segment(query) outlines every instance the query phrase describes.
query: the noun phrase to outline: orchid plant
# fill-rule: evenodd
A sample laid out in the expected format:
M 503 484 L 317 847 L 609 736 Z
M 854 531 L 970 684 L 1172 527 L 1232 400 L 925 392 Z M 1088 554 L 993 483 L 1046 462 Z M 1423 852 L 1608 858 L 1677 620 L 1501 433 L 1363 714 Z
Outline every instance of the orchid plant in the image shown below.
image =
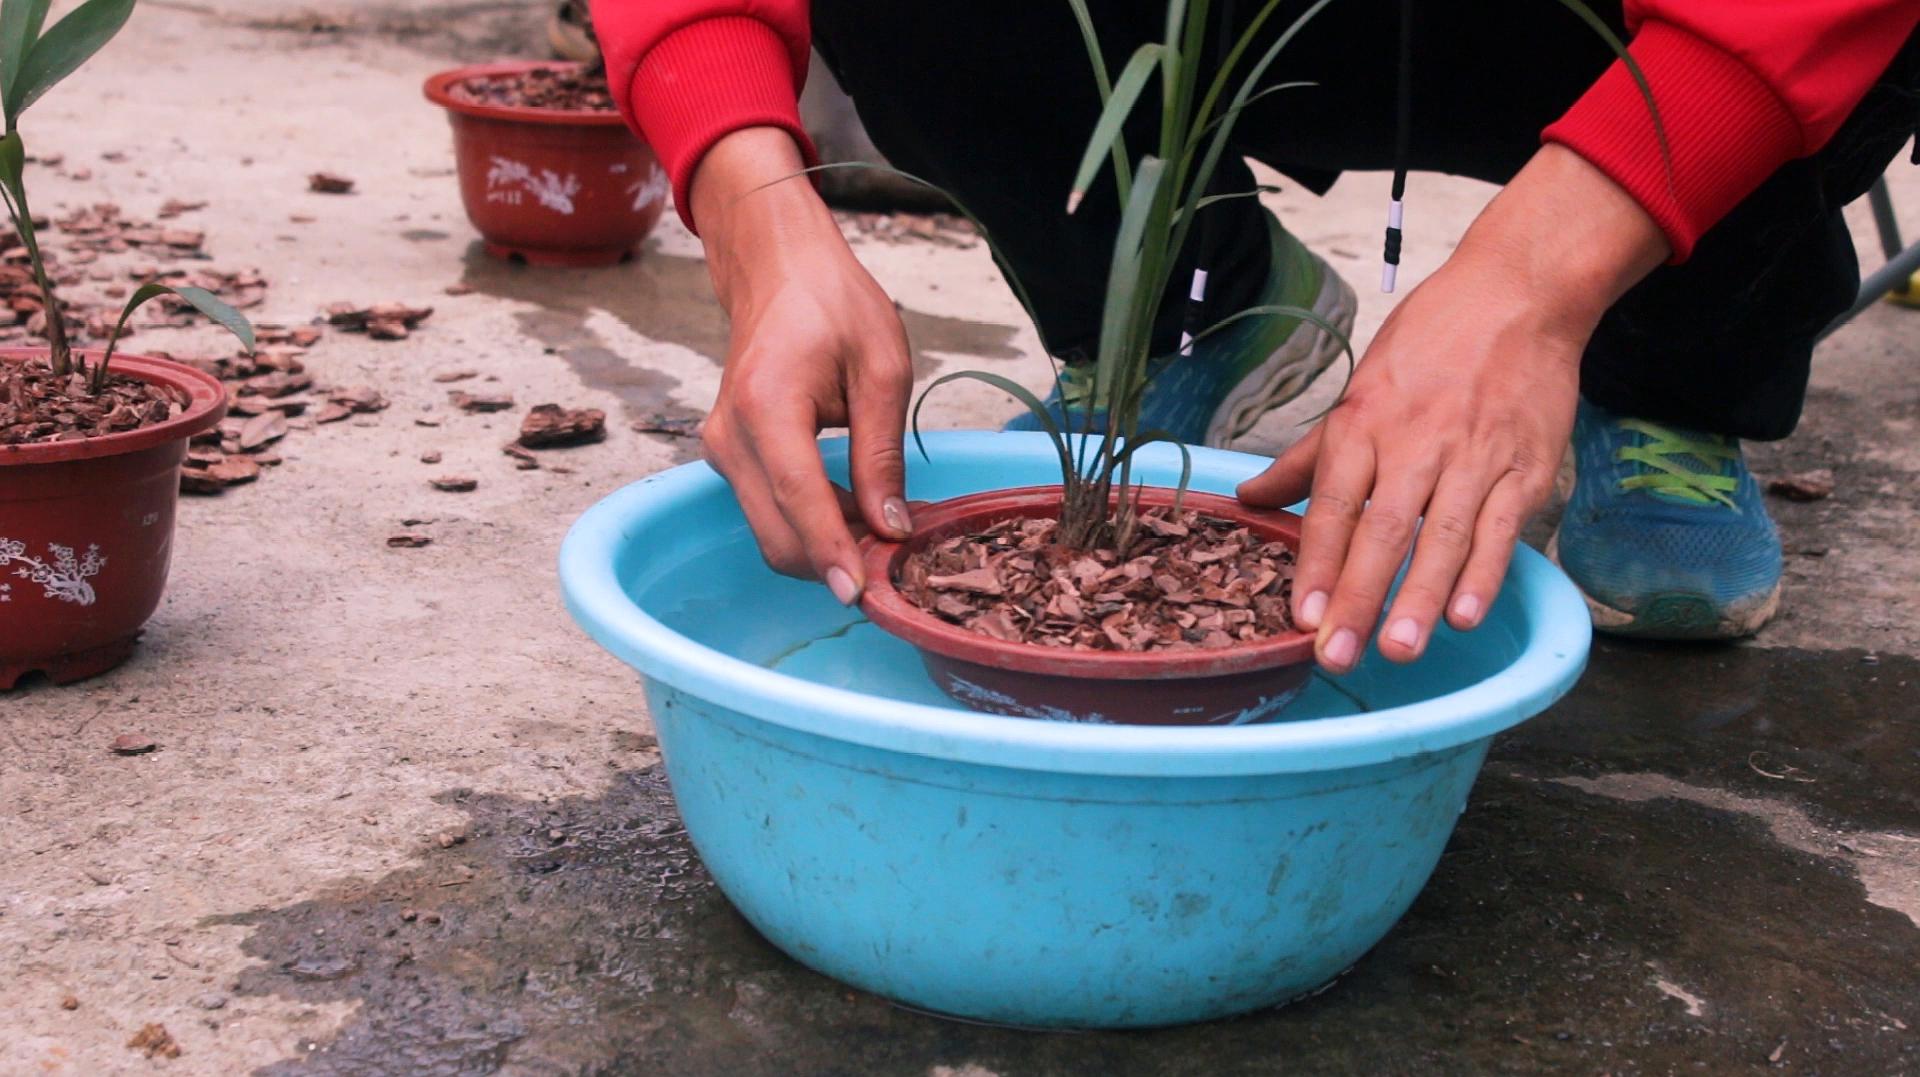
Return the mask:
M 125 304 L 99 361 L 89 369 L 84 359 L 75 355 L 40 245 L 24 182 L 26 149 L 17 125 L 21 114 L 51 88 L 79 68 L 120 31 L 132 13 L 136 0 L 86 0 L 42 33 L 52 0 L 0 0 L 0 114 L 4 114 L 5 134 L 0 139 L 0 192 L 42 297 L 51 371 L 57 376 L 84 375 L 87 392 L 97 394 L 106 388 L 110 358 L 133 312 L 146 303 L 165 294 L 180 298 L 234 334 L 250 351 L 254 344 L 253 328 L 242 315 L 205 289 L 148 282 L 136 289 Z
M 1260 99 L 1311 83 L 1262 84 L 1281 52 L 1332 0 L 1315 0 L 1254 57 L 1254 45 L 1273 20 L 1283 0 L 1266 0 L 1208 72 L 1209 0 L 1168 0 L 1163 41 L 1142 44 L 1113 78 L 1102 53 L 1086 0 L 1068 0 L 1078 24 L 1103 105 L 1082 155 L 1065 207 L 1069 215 L 1077 209 L 1108 162 L 1122 210 L 1108 272 L 1090 395 L 1077 431 L 1022 385 L 1000 374 L 974 370 L 954 372 L 932 382 L 913 408 L 913 430 L 919 443 L 919 415 L 933 389 L 961 378 L 983 382 L 1010 394 L 1032 411 L 1051 439 L 1060 462 L 1063 492 L 1057 539 L 1071 549 L 1129 549 L 1139 526 L 1141 484 L 1133 481 L 1132 465 L 1139 450 L 1158 442 L 1175 444 L 1182 456 L 1181 491 L 1189 484 L 1192 463 L 1187 448 L 1166 431 L 1140 428 L 1141 405 L 1152 379 L 1177 357 L 1153 353 L 1155 323 L 1195 221 L 1207 207 L 1226 199 L 1256 197 L 1265 190 L 1210 193 L 1214 172 L 1230 150 L 1234 128 L 1248 108 Z M 1645 76 L 1617 35 L 1581 0 L 1554 0 L 1592 28 L 1626 64 L 1650 110 L 1662 153 L 1670 163 L 1665 131 Z M 1318 326 L 1340 341 L 1351 367 L 1357 358 L 1343 332 L 1311 310 L 1287 305 L 1259 305 L 1242 310 L 1193 335 L 1190 345 L 1249 317 L 1292 317 Z M 1156 75 L 1161 94 L 1156 144 L 1132 161 L 1123 130 Z M 1005 257 L 999 257 L 1010 284 L 1032 317 L 1035 306 Z M 956 209 L 971 220 L 997 256 L 1002 253 L 982 223 L 949 194 Z M 809 169 L 883 166 L 844 162 Z

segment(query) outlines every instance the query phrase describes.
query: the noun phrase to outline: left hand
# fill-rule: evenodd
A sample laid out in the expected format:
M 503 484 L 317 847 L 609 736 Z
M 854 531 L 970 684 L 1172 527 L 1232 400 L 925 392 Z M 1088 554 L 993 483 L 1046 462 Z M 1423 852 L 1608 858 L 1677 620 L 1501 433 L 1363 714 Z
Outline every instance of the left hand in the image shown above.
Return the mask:
M 1666 258 L 1669 247 L 1653 219 L 1621 188 L 1570 150 L 1549 143 L 1481 215 L 1450 259 L 1393 311 L 1374 340 L 1340 404 L 1310 433 L 1237 491 L 1248 504 L 1278 507 L 1311 495 L 1293 593 L 1295 622 L 1317 633 L 1316 657 L 1330 672 L 1345 673 L 1357 664 L 1410 547 L 1414 558 L 1380 633 L 1379 648 L 1388 659 L 1406 663 L 1422 655 L 1441 616 L 1461 631 L 1478 626 L 1497 595 L 1521 529 L 1546 500 L 1572 428 L 1583 350 L 1600 317 L 1618 296 Z

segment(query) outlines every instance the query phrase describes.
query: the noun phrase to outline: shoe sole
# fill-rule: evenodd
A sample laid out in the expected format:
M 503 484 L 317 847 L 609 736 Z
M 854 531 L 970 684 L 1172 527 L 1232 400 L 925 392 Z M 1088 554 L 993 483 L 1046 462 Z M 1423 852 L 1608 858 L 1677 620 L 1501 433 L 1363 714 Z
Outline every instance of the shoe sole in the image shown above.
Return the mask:
M 1208 426 L 1203 444 L 1220 449 L 1250 432 L 1266 413 L 1300 396 L 1345 350 L 1338 336 L 1313 323 L 1303 322 L 1286 341 L 1227 395 Z M 1315 254 L 1322 273 L 1322 287 L 1311 309 L 1350 339 L 1357 310 L 1357 293 L 1326 261 Z
M 1684 592 L 1669 592 L 1649 596 L 1638 610 L 1630 611 L 1613 607 L 1580 590 L 1596 631 L 1621 637 L 1665 641 L 1720 641 L 1741 639 L 1754 635 L 1777 614 L 1781 596 L 1781 586 L 1778 582 L 1768 594 L 1717 608 L 1708 596 Z M 1557 528 L 1545 552 L 1556 565 L 1560 564 L 1558 552 L 1559 534 Z

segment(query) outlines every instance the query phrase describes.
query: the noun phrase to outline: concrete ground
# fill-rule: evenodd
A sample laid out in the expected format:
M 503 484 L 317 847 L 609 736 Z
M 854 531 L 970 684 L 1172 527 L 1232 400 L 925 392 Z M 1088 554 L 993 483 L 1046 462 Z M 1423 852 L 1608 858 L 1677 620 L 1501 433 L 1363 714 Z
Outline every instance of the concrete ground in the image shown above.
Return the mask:
M 1920 497 L 1920 314 L 1878 306 L 1821 350 L 1806 424 L 1791 442 L 1754 451 L 1762 472 L 1832 467 L 1837 492 L 1817 504 L 1774 504 L 1790 550 L 1785 616 L 1752 644 L 1659 649 L 1603 642 L 1573 697 L 1501 740 L 1437 875 L 1404 923 L 1333 990 L 1291 1008 L 1206 1027 L 1141 1034 L 1041 1035 L 958 1024 L 901 1010 L 806 972 L 755 937 L 703 875 L 676 821 L 635 677 L 574 629 L 558 603 L 553 556 L 569 521 L 619 484 L 690 458 L 690 443 L 628 432 L 628 418 L 700 410 L 716 388 L 724 334 L 695 241 L 669 221 L 635 264 L 597 272 L 530 272 L 485 260 L 457 203 L 444 120 L 418 97 L 419 80 L 451 60 L 528 52 L 537 3 L 333 4 L 317 15 L 282 0 L 149 0 L 99 61 L 28 114 L 29 146 L 66 155 L 68 176 L 34 176 L 41 208 L 111 199 L 144 217 L 170 196 L 211 202 L 193 219 L 221 267 L 260 266 L 273 286 L 259 319 L 303 323 L 332 300 L 430 302 L 438 311 L 410 341 L 330 335 L 308 357 L 323 383 L 375 385 L 394 401 L 386 413 L 290 435 L 283 465 L 255 485 L 184 503 L 171 588 L 135 659 L 109 676 L 63 689 L 37 684 L 0 698 L 1 1072 L 1022 1075 L 1321 1072 L 1920 1073 L 1920 544 L 1913 540 Z M 1046 367 L 982 249 L 862 238 L 857 250 L 902 304 L 924 375 L 979 364 L 1039 386 Z M 476 369 L 521 402 L 601 406 L 614 418 L 608 442 L 564 454 L 571 470 L 516 471 L 499 451 L 516 417 L 453 414 L 433 372 Z M 1374 277 L 1383 178 L 1352 176 L 1322 201 L 1290 192 L 1275 201 L 1291 225 L 1361 285 Z M 1420 175 L 1410 205 L 1409 271 L 1430 272 L 1489 189 Z M 963 385 L 937 411 L 945 425 L 996 424 L 1012 406 Z M 1248 448 L 1279 448 L 1331 388 L 1263 424 Z M 147 1022 L 164 1023 L 182 1054 L 151 1061 L 124 1044 Z M 307 194 L 305 175 L 324 168 L 359 181 L 346 198 Z M 1900 167 L 1895 195 L 1920 227 L 1920 176 Z M 153 332 L 141 345 L 214 349 L 211 334 Z M 475 493 L 437 493 L 425 480 L 451 470 L 479 478 Z M 159 741 L 153 754 L 118 757 L 107 744 L 128 731 Z M 385 548 L 404 518 L 434 538 L 425 549 Z M 1361 315 L 1364 340 L 1390 305 L 1370 294 Z

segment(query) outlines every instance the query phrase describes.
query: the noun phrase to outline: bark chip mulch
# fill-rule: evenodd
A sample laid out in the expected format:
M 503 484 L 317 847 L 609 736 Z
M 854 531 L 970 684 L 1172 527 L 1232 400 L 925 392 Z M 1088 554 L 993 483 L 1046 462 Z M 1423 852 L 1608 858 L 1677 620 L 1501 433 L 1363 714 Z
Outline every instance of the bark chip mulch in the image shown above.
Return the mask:
M 406 304 L 391 302 L 362 306 L 347 302 L 329 304 L 325 312 L 329 324 L 346 332 L 364 332 L 374 339 L 387 340 L 405 339 L 423 321 L 433 313 L 432 307 L 413 307 Z
M 534 406 L 522 420 L 517 444 L 528 449 L 566 447 L 595 443 L 606 438 L 606 413 L 598 408 L 565 408 L 557 404 L 547 403 Z
M 913 604 L 948 621 L 996 639 L 1078 650 L 1137 652 L 1227 648 L 1241 642 L 1264 640 L 1296 631 L 1289 614 L 1295 555 L 1282 543 L 1264 541 L 1244 526 L 1194 513 L 1152 510 L 1141 517 L 1140 534 L 1125 558 L 1111 550 L 1079 551 L 1056 544 L 1057 520 L 1049 518 L 1014 518 L 943 540 L 906 558 L 896 585 Z
M 84 439 L 156 425 L 184 412 L 190 401 L 166 388 L 111 374 L 104 392 L 94 396 L 87 391 L 87 377 L 77 374 L 57 378 L 44 359 L 0 367 L 0 445 L 40 444 Z
M 451 88 L 452 96 L 457 100 L 486 105 L 570 111 L 613 112 L 615 108 L 604 72 L 589 73 L 569 68 L 549 68 L 541 67 L 517 74 L 488 76 L 470 79 Z

